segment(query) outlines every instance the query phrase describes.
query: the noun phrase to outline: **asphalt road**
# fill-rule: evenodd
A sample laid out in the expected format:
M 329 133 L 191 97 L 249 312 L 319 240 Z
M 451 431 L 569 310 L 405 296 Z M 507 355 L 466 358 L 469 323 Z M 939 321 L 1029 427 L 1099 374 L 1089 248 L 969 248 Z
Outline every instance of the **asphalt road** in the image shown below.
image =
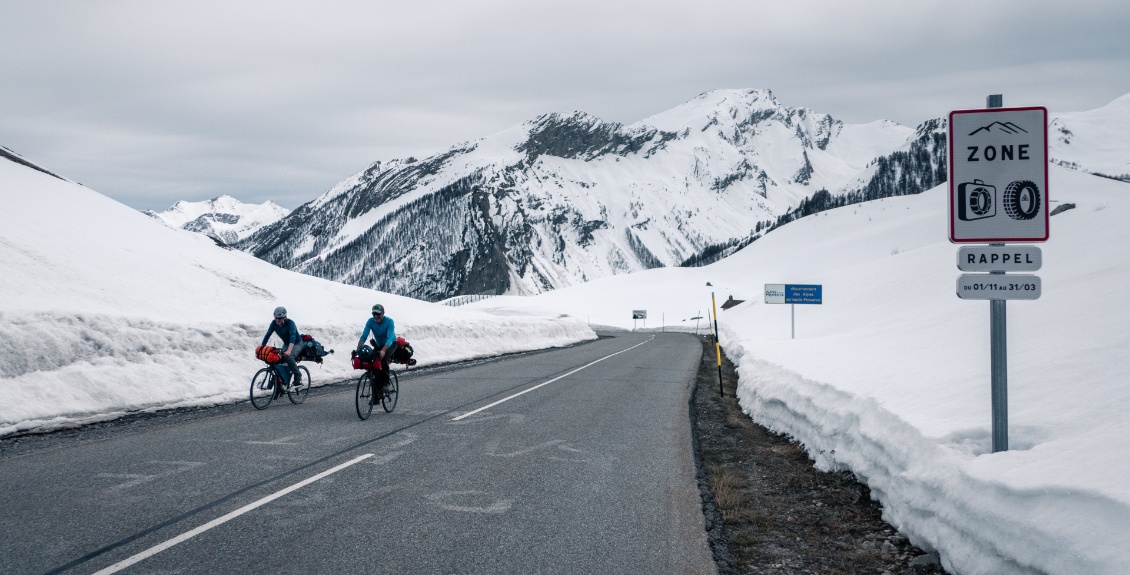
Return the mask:
M 155 424 L 54 441 L 0 459 L 0 574 L 97 573 L 397 573 L 475 574 L 518 573 L 715 573 L 695 479 L 688 401 L 701 352 L 700 342 L 688 334 L 620 334 L 582 345 L 401 378 L 401 398 L 394 414 L 377 409 L 367 422 L 354 413 L 352 386 L 337 385 L 314 392 L 298 407 L 283 399 L 261 412 L 246 404 L 173 424 Z

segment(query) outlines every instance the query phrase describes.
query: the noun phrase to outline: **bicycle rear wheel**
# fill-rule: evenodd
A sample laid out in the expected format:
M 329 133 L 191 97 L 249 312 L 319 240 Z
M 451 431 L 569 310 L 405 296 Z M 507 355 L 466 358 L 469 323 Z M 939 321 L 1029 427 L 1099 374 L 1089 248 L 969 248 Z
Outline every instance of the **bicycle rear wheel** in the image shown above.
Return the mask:
M 371 372 L 367 371 L 358 379 L 355 398 L 355 402 L 357 414 L 361 420 L 366 420 L 370 416 L 373 407 L 370 399 L 372 398 L 374 377 Z
M 251 402 L 255 408 L 261 410 L 266 408 L 274 398 L 275 394 L 274 377 L 274 370 L 269 367 L 265 367 L 256 372 L 252 379 L 250 389 L 250 398 Z
M 388 374 L 389 380 L 383 391 L 381 402 L 383 408 L 387 413 L 391 413 L 395 408 L 398 398 L 398 377 L 395 372 L 390 370 Z
M 288 397 L 293 404 L 301 404 L 306 398 L 309 392 L 312 382 L 308 368 L 304 366 L 297 366 L 303 375 L 303 380 L 300 386 L 291 385 L 287 390 Z

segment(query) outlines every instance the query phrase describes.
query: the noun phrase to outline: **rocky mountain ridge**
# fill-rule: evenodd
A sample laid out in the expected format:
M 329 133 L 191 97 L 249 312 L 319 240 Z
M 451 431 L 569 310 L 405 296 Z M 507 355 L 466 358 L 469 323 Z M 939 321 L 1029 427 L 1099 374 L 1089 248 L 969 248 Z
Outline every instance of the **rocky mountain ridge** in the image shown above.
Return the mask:
M 770 222 L 820 189 L 840 189 L 876 159 L 903 144 L 913 130 L 888 121 L 852 126 L 811 110 L 782 106 L 769 90 L 722 90 L 709 92 L 681 106 L 628 126 L 601 120 L 583 112 L 548 114 L 476 141 L 459 144 L 423 160 L 411 158 L 376 163 L 239 244 L 240 248 L 281 266 L 343 282 L 430 300 L 471 293 L 537 293 L 607 275 L 680 264 L 711 246 L 747 236 L 762 222 Z

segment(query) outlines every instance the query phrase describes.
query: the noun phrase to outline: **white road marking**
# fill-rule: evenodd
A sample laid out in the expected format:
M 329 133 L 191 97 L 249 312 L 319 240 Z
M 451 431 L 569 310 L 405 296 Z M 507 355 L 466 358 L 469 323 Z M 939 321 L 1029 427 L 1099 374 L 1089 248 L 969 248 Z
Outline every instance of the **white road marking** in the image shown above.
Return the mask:
M 373 454 L 365 454 L 293 485 L 222 516 L 196 528 L 148 549 L 127 559 L 96 572 L 94 575 L 109 575 L 117 572 L 169 548 L 183 542 L 270 502 L 373 456 Z
M 515 498 L 507 498 L 491 502 L 487 505 L 463 505 L 445 502 L 452 499 L 459 500 L 471 500 L 488 498 L 491 496 L 483 491 L 472 490 L 470 491 L 446 491 L 424 496 L 429 500 L 436 504 L 441 508 L 450 511 L 470 513 L 500 514 L 509 511 L 515 502 Z
M 249 440 L 244 443 L 254 445 L 298 445 L 299 443 L 304 441 L 304 436 L 300 435 L 293 435 L 291 436 L 275 438 L 270 440 Z
M 550 380 L 524 390 L 475 410 L 469 412 L 451 419 L 450 421 L 459 421 L 465 418 L 488 409 L 557 381 L 576 373 L 593 365 L 607 359 L 626 352 L 641 346 L 653 340 L 654 336 L 647 340 L 629 348 L 611 354 L 596 360 L 567 373 Z
M 497 457 L 514 458 L 520 456 L 526 455 L 535 451 L 540 450 L 558 447 L 566 443 L 565 440 L 554 440 L 508 453 L 498 453 L 499 441 L 492 441 L 487 447 L 486 451 L 487 455 Z
M 97 478 L 124 479 L 128 481 L 112 486 L 108 487 L 103 491 L 111 491 L 128 489 L 147 482 L 185 471 L 204 464 L 203 462 L 174 461 L 150 461 L 149 464 L 165 466 L 173 466 L 174 468 L 167 471 L 154 474 L 140 474 L 126 473 L 122 474 L 108 473 L 100 473 L 94 476 Z

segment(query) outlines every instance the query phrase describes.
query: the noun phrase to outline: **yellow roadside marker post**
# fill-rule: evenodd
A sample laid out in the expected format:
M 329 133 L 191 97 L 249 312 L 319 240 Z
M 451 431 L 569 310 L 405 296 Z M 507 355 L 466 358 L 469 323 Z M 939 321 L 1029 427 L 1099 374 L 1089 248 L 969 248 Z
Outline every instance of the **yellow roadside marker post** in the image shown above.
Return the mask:
M 714 293 L 713 291 L 711 295 L 714 321 L 714 338 L 716 350 L 717 364 L 718 373 L 719 377 L 720 397 L 724 397 L 724 393 L 722 381 L 721 359 L 719 338 L 718 337 L 718 331 L 717 310 Z

